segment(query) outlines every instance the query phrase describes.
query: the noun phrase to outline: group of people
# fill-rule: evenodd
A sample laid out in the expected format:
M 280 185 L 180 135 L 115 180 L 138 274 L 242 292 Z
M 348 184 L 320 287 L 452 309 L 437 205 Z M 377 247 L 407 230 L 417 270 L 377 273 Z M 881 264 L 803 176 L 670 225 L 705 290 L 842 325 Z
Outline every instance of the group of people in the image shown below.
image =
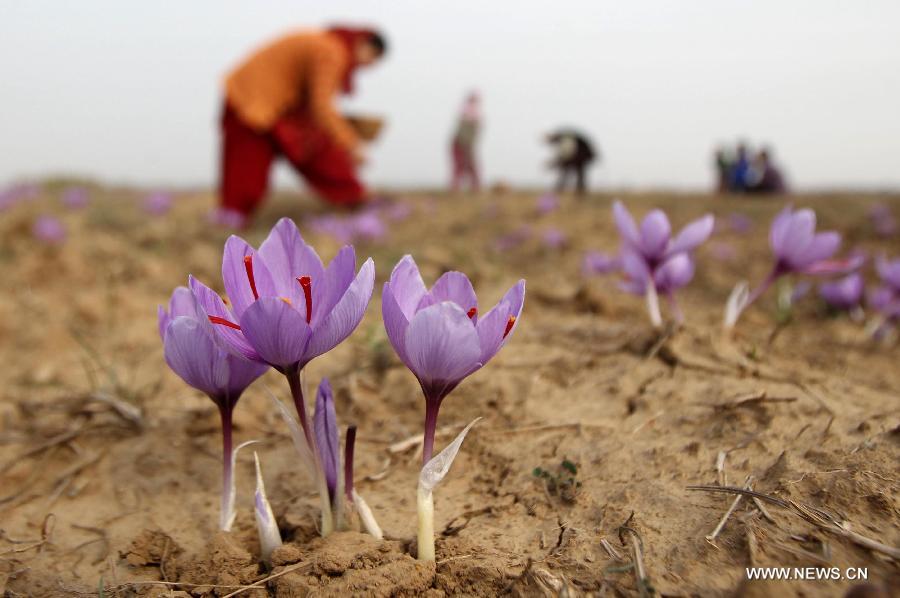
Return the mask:
M 363 28 L 333 27 L 328 29 L 299 31 L 278 38 L 254 52 L 226 76 L 221 121 L 220 219 L 223 224 L 246 223 L 260 205 L 267 191 L 270 169 L 276 158 L 285 158 L 319 196 L 334 205 L 352 207 L 365 203 L 369 193 L 358 176 L 358 167 L 365 162 L 364 136 L 353 120 L 340 114 L 335 107 L 336 96 L 353 93 L 356 70 L 378 63 L 388 51 L 386 36 L 375 30 Z M 472 93 L 465 100 L 451 142 L 452 188 L 459 191 L 466 182 L 471 189 L 478 189 L 481 183 L 476 150 L 482 119 L 479 94 Z M 577 193 L 586 191 L 586 170 L 596 154 L 591 144 L 583 134 L 567 129 L 548 134 L 546 140 L 555 150 L 550 166 L 559 172 L 558 190 L 563 190 L 572 179 Z
M 338 95 L 353 93 L 356 70 L 378 63 L 389 49 L 385 36 L 374 29 L 335 27 L 326 29 L 301 31 L 282 36 L 251 54 L 226 76 L 221 123 L 222 140 L 220 188 L 221 208 L 219 213 L 223 223 L 246 223 L 261 203 L 268 187 L 269 173 L 275 158 L 284 157 L 319 196 L 335 205 L 351 207 L 365 203 L 369 195 L 358 174 L 358 167 L 365 162 L 364 140 L 368 137 L 355 120 L 344 116 L 334 106 Z M 783 177 L 765 148 L 752 156 L 746 146 L 740 143 L 732 153 L 722 148 L 715 153 L 719 192 L 781 193 L 786 190 Z M 473 91 L 464 100 L 450 144 L 452 190 L 479 189 L 481 182 L 476 149 L 482 123 L 481 98 Z M 548 133 L 544 138 L 554 154 L 547 166 L 557 172 L 556 190 L 561 192 L 572 186 L 578 195 L 587 192 L 587 169 L 599 159 L 599 153 L 585 134 L 569 127 Z
M 764 147 L 753 155 L 745 143 L 739 143 L 733 151 L 722 148 L 718 148 L 715 153 L 715 165 L 717 177 L 716 192 L 721 193 L 744 193 L 779 194 L 787 192 L 787 187 L 782 172 L 772 160 L 770 151 Z

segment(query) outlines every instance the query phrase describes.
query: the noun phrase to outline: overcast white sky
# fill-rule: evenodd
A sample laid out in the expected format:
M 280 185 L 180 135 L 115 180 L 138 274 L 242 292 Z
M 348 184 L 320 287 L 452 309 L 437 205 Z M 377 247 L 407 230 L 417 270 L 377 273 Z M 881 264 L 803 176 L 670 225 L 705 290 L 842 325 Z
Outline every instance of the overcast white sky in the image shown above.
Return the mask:
M 221 76 L 255 45 L 293 28 L 345 20 L 380 24 L 391 40 L 391 54 L 384 64 L 359 76 L 351 107 L 387 115 L 390 125 L 372 153 L 367 176 L 376 183 L 438 185 L 447 179 L 447 140 L 460 101 L 469 88 L 481 89 L 485 102 L 486 130 L 481 153 L 488 179 L 527 183 L 546 183 L 539 132 L 559 124 L 576 124 L 591 132 L 606 157 L 594 180 L 603 185 L 706 187 L 711 179 L 710 153 L 715 144 L 740 138 L 772 144 L 796 186 L 900 186 L 900 3 L 896 0 L 839 1 L 829 0 L 656 0 L 636 1 L 458 0 L 453 2 L 337 0 L 321 1 L 172 0 L 151 2 L 116 0 L 0 0 L 0 180 L 53 173 L 83 174 L 109 181 L 144 184 L 211 184 L 215 181 Z

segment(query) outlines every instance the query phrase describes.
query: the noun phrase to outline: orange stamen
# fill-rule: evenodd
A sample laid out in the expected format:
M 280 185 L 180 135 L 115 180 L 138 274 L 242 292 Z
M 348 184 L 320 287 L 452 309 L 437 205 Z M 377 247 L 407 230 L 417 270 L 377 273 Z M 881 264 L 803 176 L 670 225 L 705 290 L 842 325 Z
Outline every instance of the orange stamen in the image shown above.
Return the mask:
M 311 278 L 308 276 L 303 276 L 296 278 L 301 287 L 305 296 L 306 310 L 306 320 L 308 324 L 311 322 L 312 303 L 311 284 Z
M 476 316 L 478 312 L 476 307 L 472 307 L 467 313 L 467 316 L 471 319 L 475 317 Z
M 251 254 L 244 257 L 244 263 L 250 287 L 253 294 L 255 300 L 259 300 L 259 297 L 256 286 L 253 271 L 252 258 Z
M 217 316 L 208 316 L 209 321 L 213 323 L 229 327 L 237 330 L 241 330 L 241 327 L 239 325 L 228 320 Z
M 509 316 L 509 317 L 503 337 L 505 339 L 512 329 L 517 319 L 516 316 Z

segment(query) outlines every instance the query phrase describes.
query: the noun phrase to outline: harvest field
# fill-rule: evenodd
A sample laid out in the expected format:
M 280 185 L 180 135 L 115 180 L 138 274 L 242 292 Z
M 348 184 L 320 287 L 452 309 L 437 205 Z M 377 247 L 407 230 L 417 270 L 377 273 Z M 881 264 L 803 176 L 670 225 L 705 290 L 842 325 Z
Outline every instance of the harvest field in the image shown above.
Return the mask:
M 257 247 L 281 215 L 290 217 L 327 263 L 338 251 L 342 235 L 354 235 L 358 268 L 369 255 L 375 262 L 375 292 L 361 324 L 349 338 L 305 368 L 310 389 L 327 375 L 334 390 L 338 423 L 357 425 L 356 484 L 384 531 L 385 540 L 348 530 L 318 537 L 318 498 L 266 389 L 291 404 L 284 378 L 271 370 L 249 387 L 234 411 L 234 442 L 260 441 L 236 457 L 237 517 L 231 532 L 218 532 L 222 450 L 220 421 L 214 404 L 167 368 L 157 327 L 157 308 L 191 274 L 223 294 L 220 270 L 226 231 L 207 223 L 211 193 L 178 193 L 169 207 L 149 205 L 142 190 L 92 188 L 84 205 L 61 206 L 62 186 L 49 184 L 0 214 L 0 339 L 0 360 L 0 596 L 426 596 L 565 595 L 842 596 L 854 580 L 748 582 L 746 566 L 865 568 L 870 583 L 900 588 L 900 371 L 895 337 L 867 338 L 866 323 L 826 313 L 814 288 L 787 310 L 776 308 L 776 287 L 743 313 L 730 338 L 721 332 L 725 301 L 739 279 L 757 285 L 772 267 L 768 225 L 785 203 L 781 200 L 663 194 L 619 195 L 637 219 L 658 206 L 668 214 L 675 231 L 707 212 L 717 215 L 716 232 L 698 250 L 694 281 L 678 293 L 686 324 L 654 331 L 641 298 L 619 291 L 617 275 L 584 276 L 581 258 L 588 249 L 614 253 L 620 244 L 608 194 L 542 206 L 537 193 L 501 192 L 474 197 L 408 192 L 387 199 L 349 231 L 345 216 L 323 218 L 324 206 L 310 199 L 276 196 L 243 237 Z M 435 497 L 436 563 L 416 561 L 416 491 L 425 401 L 414 376 L 394 354 L 381 319 L 382 286 L 400 257 L 412 253 L 428 286 L 449 269 L 467 273 L 486 310 L 522 277 L 526 280 L 525 306 L 506 347 L 444 400 L 437 428 L 436 451 L 448 444 L 465 425 L 480 416 Z M 900 236 L 876 236 L 868 211 L 881 203 L 900 216 L 898 196 L 794 196 L 794 206 L 815 208 L 819 229 L 843 234 L 842 256 L 858 248 L 870 256 L 900 257 Z M 254 449 L 261 459 L 266 491 L 285 544 L 274 552 L 270 571 L 261 565 L 254 511 Z M 44 213 L 57 213 L 66 234 L 34 238 L 34 222 Z M 740 500 L 720 531 L 714 532 L 739 495 L 715 488 L 747 486 L 760 494 Z M 869 283 L 877 282 L 871 260 L 862 269 Z

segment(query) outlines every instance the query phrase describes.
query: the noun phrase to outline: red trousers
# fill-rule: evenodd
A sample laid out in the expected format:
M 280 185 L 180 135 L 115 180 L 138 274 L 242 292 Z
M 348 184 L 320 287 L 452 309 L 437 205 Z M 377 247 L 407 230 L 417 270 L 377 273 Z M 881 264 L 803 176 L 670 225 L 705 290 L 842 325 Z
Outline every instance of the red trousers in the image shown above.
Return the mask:
M 452 168 L 451 190 L 456 191 L 460 190 L 463 183 L 464 179 L 468 178 L 473 191 L 478 191 L 480 186 L 480 182 L 477 164 L 471 148 L 468 148 L 459 143 L 454 141 L 451 146 Z
M 291 113 L 279 120 L 271 131 L 262 133 L 246 125 L 235 111 L 226 103 L 223 110 L 220 194 L 222 207 L 250 216 L 260 204 L 267 190 L 270 167 L 277 156 L 284 156 L 317 194 L 334 204 L 348 206 L 356 205 L 365 201 L 367 191 L 356 175 L 354 162 L 350 152 L 335 142 L 329 134 L 302 112 Z

